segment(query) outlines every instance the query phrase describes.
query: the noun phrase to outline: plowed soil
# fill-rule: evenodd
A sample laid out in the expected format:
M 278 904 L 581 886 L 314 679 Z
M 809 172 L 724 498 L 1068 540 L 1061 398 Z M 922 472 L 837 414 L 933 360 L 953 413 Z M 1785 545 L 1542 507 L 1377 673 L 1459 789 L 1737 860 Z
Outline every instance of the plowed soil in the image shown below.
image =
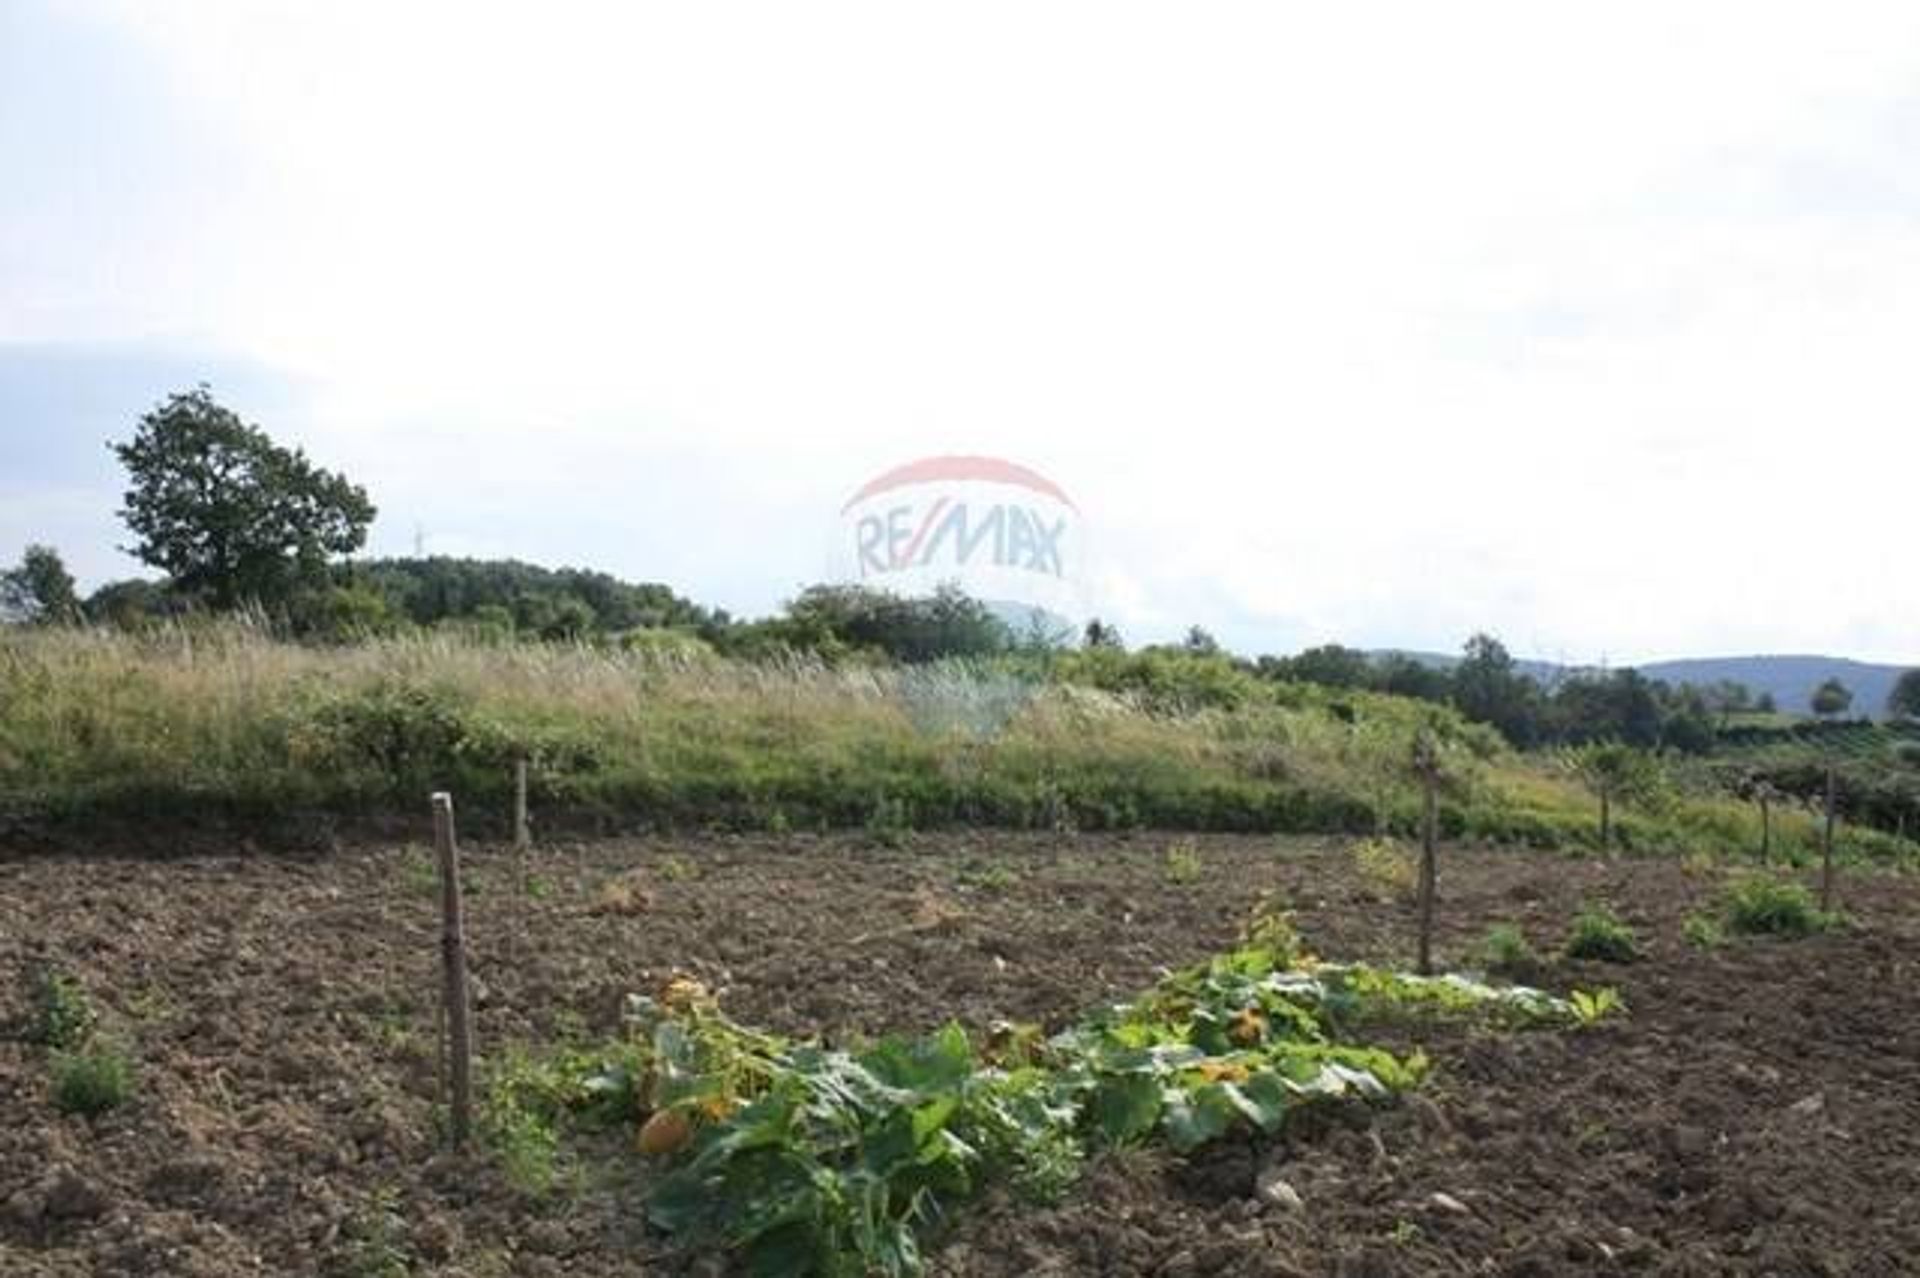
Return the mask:
M 1682 941 L 1682 919 L 1721 890 L 1721 871 L 1664 860 L 1566 860 L 1548 854 L 1446 849 L 1442 868 L 1441 956 L 1465 963 L 1490 924 L 1515 923 L 1550 956 L 1584 901 L 1606 900 L 1640 933 L 1646 957 L 1627 966 L 1548 960 L 1537 976 L 1549 988 L 1617 986 L 1632 1015 L 1597 1031 L 1499 1035 L 1442 1026 L 1407 1031 L 1437 1066 L 1423 1093 L 1361 1125 L 1300 1130 L 1279 1143 L 1234 1141 L 1191 1159 L 1139 1152 L 1099 1159 L 1065 1202 L 1043 1208 L 990 1196 L 970 1208 L 934 1260 L 949 1275 L 1910 1274 L 1920 1269 L 1920 890 L 1904 878 L 1847 876 L 1848 929 L 1802 941 L 1737 941 L 1703 952 Z M 519 1190 L 491 1157 L 437 1152 L 437 897 L 425 848 L 355 847 L 312 859 L 151 851 L 0 861 L 0 1274 L 609 1274 L 682 1272 L 689 1265 L 638 1220 L 644 1169 L 600 1150 L 545 1198 Z M 980 833 L 877 848 L 861 837 L 619 840 L 543 848 L 526 869 L 501 848 L 467 849 L 478 1038 L 484 1052 L 617 1032 L 622 996 L 681 968 L 700 974 L 741 1021 L 831 1037 L 1007 1019 L 1059 1024 L 1224 946 L 1261 892 L 1284 891 L 1314 949 L 1330 957 L 1407 962 L 1413 911 L 1336 842 L 1200 837 L 1198 877 L 1168 874 L 1168 836 L 1020 836 Z M 31 1041 L 30 980 L 46 964 L 77 976 L 137 1071 L 132 1101 L 95 1119 L 62 1115 L 51 1102 L 49 1053 Z

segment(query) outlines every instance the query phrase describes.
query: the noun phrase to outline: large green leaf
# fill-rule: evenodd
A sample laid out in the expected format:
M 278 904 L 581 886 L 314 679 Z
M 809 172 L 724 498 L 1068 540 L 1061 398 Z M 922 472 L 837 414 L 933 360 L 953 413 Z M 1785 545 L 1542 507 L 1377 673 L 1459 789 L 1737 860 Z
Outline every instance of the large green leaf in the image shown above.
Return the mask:
M 1090 1109 L 1093 1128 L 1105 1142 L 1116 1145 L 1136 1142 L 1150 1134 L 1158 1121 L 1164 1104 L 1164 1086 L 1158 1079 L 1150 1074 L 1133 1073 L 1110 1076 L 1102 1080 L 1093 1094 Z

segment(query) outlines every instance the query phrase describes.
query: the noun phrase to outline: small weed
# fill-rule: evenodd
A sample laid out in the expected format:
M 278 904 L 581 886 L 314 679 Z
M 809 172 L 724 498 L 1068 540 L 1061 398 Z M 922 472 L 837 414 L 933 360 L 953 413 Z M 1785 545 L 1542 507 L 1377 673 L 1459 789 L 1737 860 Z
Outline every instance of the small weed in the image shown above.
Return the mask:
M 1398 1219 L 1387 1236 L 1390 1243 L 1398 1247 L 1409 1247 L 1423 1238 L 1423 1231 L 1417 1223 L 1407 1219 Z
M 1018 876 L 1012 868 L 1003 862 L 969 862 L 956 873 L 956 884 L 988 892 L 1002 892 L 1018 883 Z
M 1193 884 L 1201 878 L 1205 869 L 1205 864 L 1196 844 L 1190 840 L 1180 840 L 1169 846 L 1166 852 L 1163 868 L 1163 876 L 1168 883 L 1178 885 Z
M 39 973 L 34 982 L 31 997 L 33 1013 L 30 1035 L 33 1041 L 57 1051 L 74 1049 L 82 1045 L 91 1034 L 97 1020 L 97 1015 L 84 989 L 76 980 L 56 969 L 48 968 Z
M 477 1119 L 477 1128 L 483 1143 L 493 1152 L 509 1182 L 530 1197 L 545 1197 L 571 1174 L 560 1149 L 561 1126 L 571 1123 L 600 1126 L 632 1121 L 638 1112 L 636 1085 L 642 1071 L 636 1055 L 571 1049 L 541 1055 L 510 1049 L 489 1072 Z
M 560 1179 L 558 1136 L 552 1125 L 542 1117 L 524 1109 L 497 1106 L 487 1109 L 482 1120 L 483 1139 L 496 1156 L 507 1179 L 515 1188 L 531 1197 L 543 1197 L 553 1189 Z
M 696 877 L 697 869 L 694 863 L 686 857 L 676 854 L 669 854 L 661 858 L 656 871 L 662 879 L 669 882 L 682 882 Z
M 1579 1026 L 1583 1028 L 1591 1027 L 1610 1015 L 1618 1013 L 1625 1014 L 1626 1006 L 1624 1000 L 1614 988 L 1606 987 L 1596 991 L 1573 990 L 1567 999 Z
M 1269 892 L 1261 897 L 1241 929 L 1242 944 L 1272 954 L 1278 964 L 1291 968 L 1310 962 L 1310 957 L 1294 923 L 1294 917 L 1283 896 L 1276 892 Z
M 1819 909 L 1810 892 L 1802 884 L 1753 875 L 1733 885 L 1726 896 L 1726 917 L 1729 930 L 1745 935 L 1768 935 L 1798 938 L 1826 930 L 1835 925 L 1835 918 Z
M 1356 870 L 1376 893 L 1389 899 L 1411 897 L 1417 888 L 1419 871 L 1416 859 L 1410 851 L 1391 838 L 1372 838 L 1355 843 L 1351 853 Z
M 1489 929 L 1480 944 L 1480 957 L 1487 971 L 1513 977 L 1528 975 L 1538 970 L 1540 960 L 1518 927 L 1511 924 L 1498 924 Z
M 400 1208 L 398 1191 L 391 1187 L 385 1187 L 375 1191 L 369 1202 L 350 1216 L 343 1229 L 344 1245 L 340 1261 L 343 1272 L 353 1278 L 403 1278 L 411 1271 L 412 1257 L 404 1241 L 405 1221 Z
M 404 850 L 399 870 L 402 886 L 409 895 L 427 897 L 437 894 L 439 890 L 438 868 L 433 854 L 422 845 L 410 844 Z
M 124 1053 L 113 1047 L 98 1044 L 79 1050 L 60 1052 L 53 1060 L 53 1101 L 61 1113 L 94 1116 L 121 1106 L 131 1098 L 134 1087 L 133 1068 Z
M 896 850 L 905 846 L 913 831 L 911 814 L 906 801 L 882 795 L 876 798 L 866 823 L 866 833 L 873 842 L 883 847 Z
M 1702 849 L 1697 849 L 1686 854 L 1680 861 L 1681 871 L 1690 877 L 1705 877 L 1711 875 L 1718 868 L 1719 862 L 1711 853 Z
M 1633 930 L 1604 905 L 1590 905 L 1576 917 L 1564 951 L 1569 958 L 1622 963 L 1632 961 L 1638 957 L 1637 939 Z
M 1720 921 L 1713 916 L 1703 912 L 1693 912 L 1686 916 L 1682 928 L 1683 939 L 1690 945 L 1703 950 L 1716 948 L 1725 943 L 1725 931 Z
M 537 875 L 529 875 L 525 881 L 525 893 L 532 900 L 544 900 L 550 897 L 553 892 L 552 884 L 547 880 Z

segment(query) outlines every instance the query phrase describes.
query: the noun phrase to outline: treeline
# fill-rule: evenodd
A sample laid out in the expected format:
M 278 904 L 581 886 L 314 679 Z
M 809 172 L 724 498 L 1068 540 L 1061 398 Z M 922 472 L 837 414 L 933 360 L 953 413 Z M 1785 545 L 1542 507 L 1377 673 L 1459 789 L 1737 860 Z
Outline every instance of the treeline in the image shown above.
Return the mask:
M 1460 660 L 1446 665 L 1401 654 L 1374 654 L 1331 644 L 1288 657 L 1261 657 L 1255 665 L 1268 677 L 1390 693 L 1453 706 L 1469 719 L 1491 725 L 1516 746 L 1523 749 L 1610 741 L 1638 747 L 1700 754 L 1712 749 L 1720 732 L 1742 715 L 1773 712 L 1772 699 L 1731 681 L 1704 687 L 1650 679 L 1633 669 L 1572 672 L 1547 682 L 1525 671 L 1497 638 L 1481 633 L 1468 640 Z

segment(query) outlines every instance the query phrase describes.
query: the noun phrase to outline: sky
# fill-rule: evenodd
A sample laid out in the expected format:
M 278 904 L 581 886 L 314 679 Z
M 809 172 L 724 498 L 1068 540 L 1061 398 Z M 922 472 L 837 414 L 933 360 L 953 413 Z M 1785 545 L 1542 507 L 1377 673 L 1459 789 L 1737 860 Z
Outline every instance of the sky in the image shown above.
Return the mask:
M 50 541 L 88 585 L 138 572 L 115 516 L 122 479 L 105 445 L 166 394 L 204 380 L 240 414 L 365 485 L 381 509 L 368 552 L 494 555 L 601 568 L 754 616 L 825 574 L 837 510 L 875 472 L 926 454 L 988 454 L 1025 463 L 1069 491 L 1097 538 L 1093 606 L 1137 642 L 1202 624 L 1239 651 L 1287 652 L 1318 642 L 1450 651 L 1484 628 L 1524 655 L 1581 663 L 1772 651 L 1920 661 L 1920 593 L 1894 564 L 1912 545 L 1920 430 L 1920 7 L 1907 3 L 1358 4 L 428 4 L 0 0 L 0 563 Z

